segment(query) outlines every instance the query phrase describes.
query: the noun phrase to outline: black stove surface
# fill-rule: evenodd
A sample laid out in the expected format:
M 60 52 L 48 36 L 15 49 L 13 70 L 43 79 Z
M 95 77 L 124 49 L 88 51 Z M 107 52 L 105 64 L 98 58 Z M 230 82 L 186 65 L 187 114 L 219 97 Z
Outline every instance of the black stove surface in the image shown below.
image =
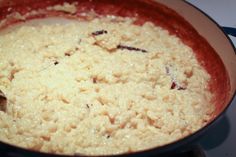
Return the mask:
M 207 157 L 206 154 L 205 154 L 203 149 L 199 146 L 197 147 L 196 147 L 193 149 L 186 152 L 181 153 L 173 155 L 168 156 L 170 157 Z

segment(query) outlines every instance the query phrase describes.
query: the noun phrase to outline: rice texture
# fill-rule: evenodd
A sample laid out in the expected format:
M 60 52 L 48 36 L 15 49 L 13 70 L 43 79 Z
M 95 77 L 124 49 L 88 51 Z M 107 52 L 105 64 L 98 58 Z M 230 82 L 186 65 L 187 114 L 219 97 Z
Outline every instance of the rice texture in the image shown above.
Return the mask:
M 212 94 L 207 87 L 211 77 L 198 62 L 192 49 L 186 45 L 178 38 L 162 28 L 148 22 L 140 26 L 133 24 L 133 19 L 108 16 L 94 19 L 88 21 L 80 20 L 64 24 L 60 23 L 33 25 L 27 25 L 27 23 L 0 35 L 0 89 L 7 99 L 6 109 L 0 110 L 0 140 L 21 147 L 38 151 L 60 154 L 74 154 L 101 155 L 125 153 L 161 146 L 178 140 L 191 134 L 207 124 L 215 107 L 211 102 Z

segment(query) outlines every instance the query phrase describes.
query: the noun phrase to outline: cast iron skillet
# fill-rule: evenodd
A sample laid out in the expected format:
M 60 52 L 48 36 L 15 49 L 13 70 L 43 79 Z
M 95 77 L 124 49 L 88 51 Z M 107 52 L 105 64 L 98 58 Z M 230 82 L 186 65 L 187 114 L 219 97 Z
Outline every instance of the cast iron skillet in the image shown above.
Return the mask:
M 46 0 L 42 1 L 38 0 L 11 0 L 7 1 L 0 1 L 0 28 L 2 29 L 14 23 L 23 22 L 30 19 L 50 17 L 51 16 L 57 16 L 74 19 L 80 17 L 80 13 L 92 8 L 96 12 L 103 15 L 111 14 L 125 17 L 127 16 L 131 17 L 136 16 L 137 18 L 136 24 L 141 24 L 147 21 L 151 21 L 156 24 L 169 30 L 170 33 L 178 36 L 187 45 L 191 47 L 194 51 L 198 60 L 213 78 L 209 85 L 211 91 L 215 93 L 214 104 L 215 102 L 216 110 L 211 121 L 204 127 L 191 135 L 172 143 L 160 147 L 152 148 L 142 151 L 123 154 L 113 156 L 166 156 L 172 153 L 186 151 L 196 144 L 198 139 L 204 135 L 207 131 L 221 119 L 232 100 L 235 95 L 236 85 L 236 60 L 235 49 L 231 41 L 218 24 L 215 23 L 211 18 L 190 4 L 184 1 L 162 0 L 95 0 Z M 20 157 L 24 157 L 35 156 L 40 157 L 55 156 L 59 156 L 63 157 L 64 155 L 47 154 L 21 148 L 1 142 L 0 143 L 0 154 L 5 156 Z M 78 12 L 72 15 L 64 12 L 46 11 L 45 8 L 50 5 L 61 4 L 66 1 L 70 3 L 77 1 L 79 2 L 78 8 Z M 38 10 L 39 9 L 44 10 L 40 13 L 35 15 L 30 15 L 24 19 L 17 19 L 11 18 L 1 23 L 9 15 L 16 11 L 23 15 L 34 10 Z M 230 31 L 233 36 L 232 31 L 226 28 L 226 32 Z M 75 156 L 80 156 L 80 154 L 76 154 Z

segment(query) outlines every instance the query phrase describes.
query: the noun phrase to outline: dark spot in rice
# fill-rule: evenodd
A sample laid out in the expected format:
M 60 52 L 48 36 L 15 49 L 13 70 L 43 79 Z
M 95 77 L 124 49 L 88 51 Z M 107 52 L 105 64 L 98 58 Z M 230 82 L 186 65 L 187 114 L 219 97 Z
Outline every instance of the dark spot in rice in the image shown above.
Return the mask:
M 176 87 L 176 83 L 174 82 L 172 82 L 171 89 L 175 89 Z
M 145 53 L 147 53 L 147 50 L 142 49 L 134 47 L 122 45 L 118 45 L 117 48 L 117 49 L 121 49 L 122 50 L 126 49 L 130 51 L 139 51 Z
M 68 52 L 67 52 L 63 55 L 67 56 L 71 56 L 72 55 Z
M 4 93 L 0 90 L 0 111 L 1 111 L 5 112 L 7 107 L 7 98 Z
M 92 77 L 94 78 L 92 79 L 94 84 L 98 83 L 97 82 L 97 78 L 96 77 Z
M 186 90 L 186 87 L 178 87 L 178 90 Z
M 86 104 L 86 106 L 89 110 L 90 107 L 89 104 Z
M 56 65 L 60 63 L 58 61 L 54 61 L 54 65 Z
M 178 85 L 174 82 L 172 82 L 171 89 L 184 90 L 186 90 L 186 87 L 183 87 Z
M 109 33 L 105 30 L 100 30 L 98 31 L 92 32 L 92 35 L 94 36 L 103 35 L 101 34 L 105 34 Z

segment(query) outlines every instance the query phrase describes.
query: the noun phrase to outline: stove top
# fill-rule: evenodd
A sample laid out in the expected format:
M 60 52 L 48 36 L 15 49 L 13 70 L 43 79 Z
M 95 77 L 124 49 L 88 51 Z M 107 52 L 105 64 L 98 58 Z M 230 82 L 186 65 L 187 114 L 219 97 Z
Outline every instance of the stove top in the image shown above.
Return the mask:
M 206 157 L 236 157 L 236 148 L 235 150 L 236 142 L 236 122 L 232 120 L 236 119 L 236 97 L 235 97 L 227 111 L 225 117 L 222 118 L 218 125 L 217 125 L 213 128 L 204 136 L 200 142 L 200 145 Z M 199 8 L 213 18 L 219 25 L 224 26 L 232 27 L 236 28 L 236 11 L 235 7 L 236 5 L 236 1 L 234 0 L 229 0 L 225 1 L 219 0 L 186 0 Z M 230 37 L 231 39 L 235 46 L 236 46 L 236 38 L 231 36 Z M 196 156 L 191 156 L 194 157 Z
M 199 146 L 200 147 L 197 147 L 195 148 L 190 151 L 184 153 L 178 154 L 174 156 L 173 155 L 170 157 L 207 157 L 203 149 Z
M 172 154 L 168 156 L 164 156 L 167 157 L 207 157 L 205 153 L 203 148 L 199 145 L 200 146 L 197 146 L 191 150 L 183 153 L 176 154 Z

